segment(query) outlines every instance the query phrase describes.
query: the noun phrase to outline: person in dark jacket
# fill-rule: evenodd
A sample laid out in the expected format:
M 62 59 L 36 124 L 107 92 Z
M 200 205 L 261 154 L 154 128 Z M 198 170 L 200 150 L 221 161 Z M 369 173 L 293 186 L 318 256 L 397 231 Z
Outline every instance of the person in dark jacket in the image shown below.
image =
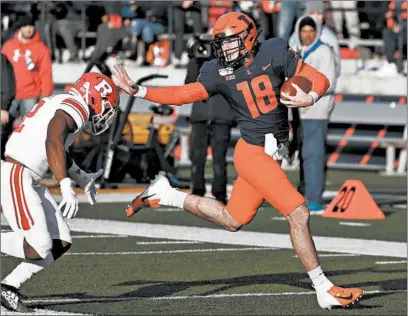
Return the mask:
M 64 18 L 56 20 L 54 24 L 54 27 L 56 34 L 61 36 L 64 42 L 70 53 L 70 57 L 68 62 L 79 62 L 79 53 L 77 45 L 75 41 L 75 37 L 79 32 L 83 30 L 83 26 L 81 14 L 83 9 L 86 4 L 85 2 L 75 1 L 66 1 L 65 4 L 67 14 Z M 89 28 L 88 27 L 88 19 L 86 16 L 85 25 L 85 29 Z
M 174 47 L 175 54 L 174 63 L 176 68 L 182 67 L 181 60 L 182 54 L 185 49 L 185 42 L 184 38 L 185 30 L 186 16 L 188 13 L 193 21 L 192 27 L 195 34 L 201 34 L 203 31 L 203 26 L 201 14 L 201 5 L 200 1 L 173 1 L 174 9 L 173 8 L 174 15 L 174 28 L 175 38 Z
M 1 76 L 2 80 L 1 89 L 1 112 L 0 116 L 1 126 L 1 159 L 4 159 L 4 155 L 5 147 L 7 140 L 12 130 L 12 124 L 13 120 L 10 118 L 9 111 L 11 104 L 15 97 L 15 91 L 16 93 L 15 84 L 15 78 L 13 68 L 11 64 L 5 55 L 1 53 Z
M 191 174 L 192 182 L 192 193 L 197 195 L 204 196 L 206 192 L 204 174 L 208 145 L 212 149 L 213 165 L 212 195 L 219 201 L 226 204 L 227 200 L 227 167 L 226 156 L 231 137 L 231 129 L 235 121 L 234 114 L 228 102 L 220 95 L 215 95 L 207 100 L 206 103 L 200 102 L 193 103 L 190 119 L 192 129 L 190 137 L 190 157 L 192 164 Z M 197 81 L 199 70 L 206 59 L 196 58 L 190 54 L 190 58 L 187 70 L 187 75 L 185 81 L 186 84 Z

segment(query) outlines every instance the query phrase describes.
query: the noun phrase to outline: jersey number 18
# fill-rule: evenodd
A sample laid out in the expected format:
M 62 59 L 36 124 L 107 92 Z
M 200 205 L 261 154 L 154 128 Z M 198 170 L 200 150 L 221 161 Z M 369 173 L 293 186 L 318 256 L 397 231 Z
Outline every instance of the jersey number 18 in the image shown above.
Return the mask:
M 265 114 L 271 111 L 277 107 L 277 99 L 271 83 L 270 78 L 266 75 L 261 75 L 252 79 L 249 85 L 248 81 L 244 81 L 236 85 L 238 91 L 241 91 L 246 102 L 249 110 L 253 118 L 260 116 L 261 114 Z

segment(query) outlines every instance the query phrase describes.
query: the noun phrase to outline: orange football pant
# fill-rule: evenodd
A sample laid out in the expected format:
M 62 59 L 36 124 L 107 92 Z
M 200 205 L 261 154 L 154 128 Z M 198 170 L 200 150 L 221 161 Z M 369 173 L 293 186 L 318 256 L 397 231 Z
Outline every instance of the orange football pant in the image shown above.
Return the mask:
M 226 207 L 229 214 L 238 222 L 243 225 L 248 224 L 256 214 L 258 209 L 265 199 L 268 202 L 286 217 L 289 214 L 305 202 L 304 198 L 289 181 L 286 174 L 281 167 L 279 163 L 265 153 L 263 146 L 252 145 L 246 142 L 241 138 L 237 143 L 234 154 L 234 164 L 238 173 L 238 177 L 233 187 L 230 199 Z

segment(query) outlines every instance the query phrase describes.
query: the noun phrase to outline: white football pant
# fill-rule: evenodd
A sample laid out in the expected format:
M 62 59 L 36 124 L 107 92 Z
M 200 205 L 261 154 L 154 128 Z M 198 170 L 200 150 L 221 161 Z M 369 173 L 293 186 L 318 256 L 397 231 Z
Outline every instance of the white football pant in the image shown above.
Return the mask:
M 20 231 L 24 236 L 29 245 L 33 247 L 40 256 L 44 258 L 48 255 L 52 248 L 52 239 L 59 239 L 71 243 L 72 241 L 69 228 L 60 211 L 57 210 L 58 206 L 47 188 L 39 184 L 39 177 L 32 171 L 20 165 L 2 161 L 1 166 L 1 205 L 3 213 L 13 231 Z

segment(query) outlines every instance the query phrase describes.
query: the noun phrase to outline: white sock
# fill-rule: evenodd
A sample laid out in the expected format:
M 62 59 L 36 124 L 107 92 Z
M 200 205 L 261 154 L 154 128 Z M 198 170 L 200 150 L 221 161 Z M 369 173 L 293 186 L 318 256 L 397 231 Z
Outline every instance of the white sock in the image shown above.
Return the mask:
M 51 266 L 54 261 L 54 259 L 51 252 L 42 260 L 29 260 L 25 262 L 20 263 L 9 275 L 4 278 L 1 282 L 2 283 L 12 286 L 19 289 L 21 285 L 31 278 L 31 277 L 39 272 L 45 268 Z
M 25 259 L 23 244 L 24 237 L 22 233 L 18 232 L 9 232 L 5 233 L 1 233 L 1 252 L 8 255 L 19 258 Z
M 171 192 L 168 197 L 166 205 L 176 207 L 183 209 L 185 200 L 188 194 L 188 193 L 183 192 L 173 188 Z
M 318 291 L 326 291 L 330 289 L 333 285 L 328 279 L 325 275 L 321 267 L 321 266 L 318 267 L 308 272 L 308 274 L 313 283 L 314 288 Z

